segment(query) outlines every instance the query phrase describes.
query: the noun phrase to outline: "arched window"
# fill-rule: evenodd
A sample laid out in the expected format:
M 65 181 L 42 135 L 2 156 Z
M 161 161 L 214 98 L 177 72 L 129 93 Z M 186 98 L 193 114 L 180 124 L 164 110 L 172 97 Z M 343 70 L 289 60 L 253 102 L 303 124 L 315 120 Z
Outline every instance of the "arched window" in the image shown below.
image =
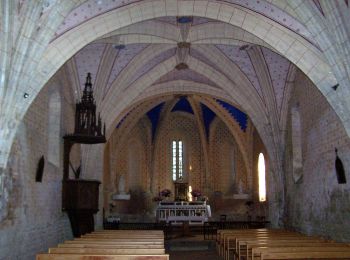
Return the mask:
M 183 169 L 184 165 L 183 156 L 183 141 L 181 140 L 173 140 L 172 143 L 172 177 L 173 181 L 175 181 L 181 178 L 183 178 Z
M 49 101 L 49 106 L 48 133 L 48 161 L 58 167 L 59 167 L 60 163 L 60 138 L 61 138 L 60 134 L 61 114 L 61 100 L 60 95 L 58 91 L 54 91 L 50 96 Z
M 259 192 L 259 201 L 262 202 L 266 201 L 266 183 L 265 174 L 265 161 L 263 153 L 260 153 L 258 159 L 258 174 Z

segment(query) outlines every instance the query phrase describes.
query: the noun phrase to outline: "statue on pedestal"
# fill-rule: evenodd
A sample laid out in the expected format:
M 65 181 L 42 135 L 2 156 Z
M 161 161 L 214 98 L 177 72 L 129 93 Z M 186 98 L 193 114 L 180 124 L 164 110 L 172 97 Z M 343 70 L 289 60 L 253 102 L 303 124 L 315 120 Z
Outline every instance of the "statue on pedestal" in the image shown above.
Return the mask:
M 243 184 L 242 179 L 240 179 L 238 185 L 238 194 L 243 194 Z
M 126 194 L 125 191 L 125 178 L 124 176 L 126 175 L 122 174 L 119 179 L 118 186 L 118 193 L 121 194 Z
M 112 199 L 115 200 L 130 200 L 130 194 L 126 194 L 125 189 L 125 175 L 123 174 L 119 177 L 118 186 L 118 192 L 112 196 Z

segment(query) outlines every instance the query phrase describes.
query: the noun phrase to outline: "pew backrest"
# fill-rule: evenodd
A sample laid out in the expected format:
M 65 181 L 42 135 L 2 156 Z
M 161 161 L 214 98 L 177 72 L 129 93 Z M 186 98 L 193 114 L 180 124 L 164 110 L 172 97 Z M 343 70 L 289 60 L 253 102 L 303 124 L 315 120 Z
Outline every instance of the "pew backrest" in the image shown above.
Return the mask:
M 38 254 L 36 258 L 36 260 L 169 260 L 169 255 L 165 254 L 166 255 L 105 255 L 93 254 L 89 255 L 77 254 Z

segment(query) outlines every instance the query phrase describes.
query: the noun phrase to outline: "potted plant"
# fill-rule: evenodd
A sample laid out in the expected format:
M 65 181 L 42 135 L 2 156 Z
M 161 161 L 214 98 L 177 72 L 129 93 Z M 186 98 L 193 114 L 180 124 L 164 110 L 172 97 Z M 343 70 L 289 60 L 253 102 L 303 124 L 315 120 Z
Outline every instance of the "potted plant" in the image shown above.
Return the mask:
M 168 198 L 166 197 L 170 197 L 171 193 L 171 190 L 169 189 L 164 189 L 160 192 L 160 196 Z
M 154 202 L 158 202 L 162 201 L 162 197 L 160 196 L 156 196 L 152 199 Z

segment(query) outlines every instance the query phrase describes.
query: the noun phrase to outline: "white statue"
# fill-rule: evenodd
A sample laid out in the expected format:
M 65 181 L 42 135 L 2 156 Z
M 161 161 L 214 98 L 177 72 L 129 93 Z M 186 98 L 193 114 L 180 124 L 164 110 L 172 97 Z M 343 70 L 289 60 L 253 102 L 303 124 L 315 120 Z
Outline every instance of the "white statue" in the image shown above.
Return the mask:
M 119 177 L 118 184 L 118 188 L 117 193 L 113 194 L 112 195 L 112 200 L 130 200 L 130 194 L 127 194 L 125 191 L 125 174 L 123 174 Z
M 126 175 L 122 174 L 119 179 L 118 186 L 118 190 L 119 194 L 123 194 L 127 193 L 125 191 L 125 176 Z
M 238 194 L 243 194 L 243 184 L 242 179 L 240 179 L 238 185 Z

